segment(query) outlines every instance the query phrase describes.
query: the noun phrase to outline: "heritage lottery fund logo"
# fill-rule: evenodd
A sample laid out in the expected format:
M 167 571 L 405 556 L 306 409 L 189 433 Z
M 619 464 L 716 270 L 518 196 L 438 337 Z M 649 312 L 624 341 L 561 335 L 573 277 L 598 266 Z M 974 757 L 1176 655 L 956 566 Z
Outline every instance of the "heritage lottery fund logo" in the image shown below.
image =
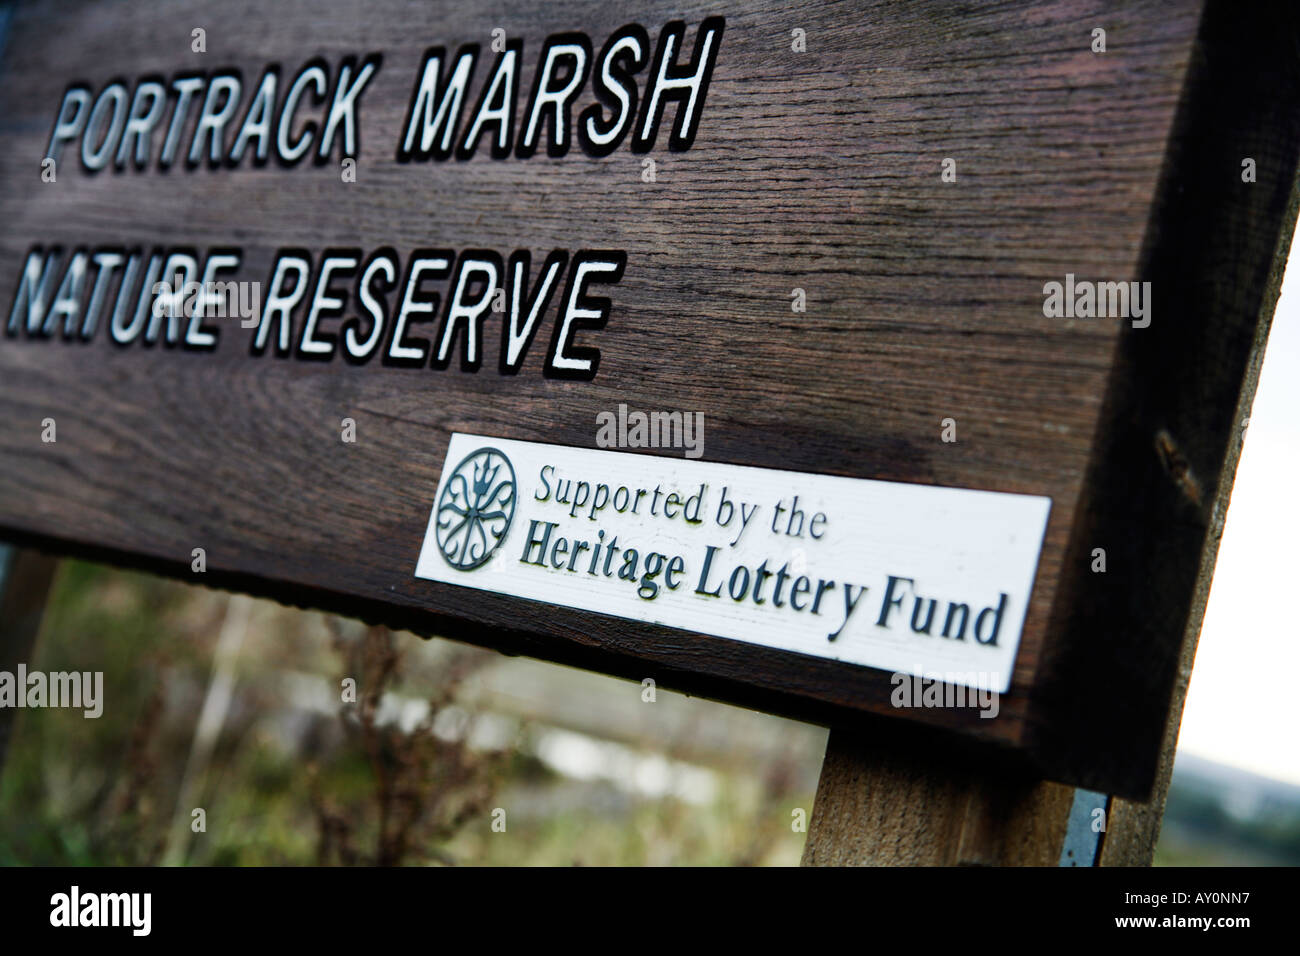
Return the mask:
M 497 549 L 509 529 L 515 508 L 515 481 L 513 469 L 508 459 L 493 447 L 473 452 L 456 467 L 440 493 L 437 509 L 437 541 L 439 549 L 450 566 L 462 571 L 472 570 L 484 564 Z
M 416 577 L 919 676 L 938 668 L 1000 693 L 1008 689 L 1051 502 L 1036 496 L 860 479 L 457 434 L 451 438 L 415 572 Z

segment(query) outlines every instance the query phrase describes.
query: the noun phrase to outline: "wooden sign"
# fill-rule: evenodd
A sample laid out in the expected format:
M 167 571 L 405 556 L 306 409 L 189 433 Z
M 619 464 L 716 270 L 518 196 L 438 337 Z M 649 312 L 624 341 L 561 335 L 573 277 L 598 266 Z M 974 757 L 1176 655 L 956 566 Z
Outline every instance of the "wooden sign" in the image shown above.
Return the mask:
M 0 71 L 0 538 L 350 614 L 936 747 L 950 741 L 1061 780 L 1134 797 L 1150 790 L 1183 642 L 1194 638 L 1290 229 L 1299 138 L 1296 17 L 1282 6 L 1176 2 L 959 5 L 807 2 L 795 9 L 739 0 L 681 10 L 669 4 L 182 3 L 47 3 L 15 10 Z

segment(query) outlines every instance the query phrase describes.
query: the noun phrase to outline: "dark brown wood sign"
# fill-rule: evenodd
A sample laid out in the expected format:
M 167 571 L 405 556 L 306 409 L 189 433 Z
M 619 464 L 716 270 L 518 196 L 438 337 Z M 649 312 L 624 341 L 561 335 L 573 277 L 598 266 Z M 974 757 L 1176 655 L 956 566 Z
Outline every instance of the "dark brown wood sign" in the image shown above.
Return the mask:
M 1295 210 L 1300 32 L 1288 8 L 1211 2 L 993 3 L 635 4 L 143 3 L 41 3 L 15 9 L 0 71 L 0 539 L 124 563 L 866 731 L 1022 763 L 1056 779 L 1139 798 L 1151 787 L 1181 652 L 1194 637 Z

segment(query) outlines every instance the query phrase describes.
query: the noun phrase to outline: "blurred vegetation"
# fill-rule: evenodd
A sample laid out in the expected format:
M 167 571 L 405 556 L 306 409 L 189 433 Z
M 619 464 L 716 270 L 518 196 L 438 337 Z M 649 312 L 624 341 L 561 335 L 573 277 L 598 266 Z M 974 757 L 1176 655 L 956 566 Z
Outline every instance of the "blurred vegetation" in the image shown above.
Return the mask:
M 105 709 L 97 720 L 70 709 L 19 710 L 0 784 L 0 865 L 151 865 L 165 862 L 212 865 L 404 864 L 519 865 L 794 865 L 802 853 L 804 834 L 791 829 L 792 810 L 811 812 L 824 735 L 802 724 L 670 694 L 647 711 L 640 686 L 440 640 L 432 640 L 103 566 L 65 560 L 60 567 L 30 669 L 103 672 Z M 1156 865 L 1300 865 L 1300 792 L 1219 767 L 1190 769 L 1180 762 L 1169 797 Z M 214 707 L 210 750 L 197 741 L 200 717 L 222 667 L 230 672 L 228 707 Z M 484 712 L 470 689 L 477 677 L 514 667 L 516 684 L 488 698 L 499 712 Z M 668 704 L 690 718 L 673 731 L 643 717 Z M 206 830 L 191 832 L 193 808 L 204 810 Z M 238 632 L 226 657 L 220 646 L 232 627 Z
M 476 743 L 474 729 L 490 724 L 460 697 L 465 678 L 506 659 L 493 652 L 254 601 L 246 634 L 233 660 L 233 688 L 208 760 L 197 757 L 196 730 L 216 667 L 217 643 L 233 604 L 228 594 L 126 571 L 66 560 L 60 567 L 30 668 L 45 671 L 103 671 L 105 706 L 98 720 L 67 709 L 19 710 L 0 783 L 0 865 L 149 865 L 166 861 L 215 865 L 396 864 L 535 865 L 797 864 L 805 835 L 791 829 L 792 809 L 811 810 L 821 748 L 761 765 L 713 768 L 707 799 L 651 794 L 603 768 L 575 779 L 543 760 L 550 729 L 528 717 L 495 721 L 497 739 Z M 193 764 L 192 806 L 178 806 L 189 765 Z M 741 719 L 785 725 L 776 718 L 724 708 Z M 193 808 L 203 808 L 206 830 L 190 832 Z M 706 721 L 719 703 L 689 700 Z M 618 696 L 640 706 L 639 685 Z M 355 699 L 346 700 L 348 677 L 355 681 Z M 492 829 L 501 816 L 506 832 Z
M 1300 866 L 1300 804 L 1275 808 L 1269 813 L 1233 814 L 1222 798 L 1184 785 L 1171 787 L 1160 841 L 1157 847 L 1156 864 L 1174 866 L 1220 865 Z

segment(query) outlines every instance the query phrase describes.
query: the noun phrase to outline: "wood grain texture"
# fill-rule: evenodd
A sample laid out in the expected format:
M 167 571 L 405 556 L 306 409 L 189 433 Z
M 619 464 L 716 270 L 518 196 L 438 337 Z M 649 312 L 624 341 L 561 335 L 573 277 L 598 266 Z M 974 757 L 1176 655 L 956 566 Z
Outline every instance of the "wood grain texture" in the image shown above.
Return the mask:
M 1271 269 L 1263 286 L 1259 319 L 1234 420 L 1243 431 L 1228 441 L 1225 461 L 1212 510 L 1212 522 L 1201 561 L 1195 593 L 1178 660 L 1177 674 L 1171 695 L 1169 717 L 1161 744 L 1161 755 L 1152 792 L 1145 801 L 1113 797 L 1108 808 L 1108 827 L 1100 849 L 1099 866 L 1139 866 L 1151 864 L 1161 829 L 1167 793 L 1173 773 L 1182 712 L 1193 669 L 1201 625 L 1206 610 L 1217 551 L 1223 532 L 1234 478 L 1263 360 L 1268 330 L 1281 289 L 1283 274 L 1300 209 L 1300 182 L 1294 182 Z
M 1242 157 L 1268 155 L 1277 145 L 1269 130 L 1295 121 L 1295 103 L 1278 113 L 1266 87 L 1296 83 L 1291 70 L 1258 69 L 1258 62 L 1281 65 L 1296 42 L 1295 25 L 1262 7 L 1247 16 L 1218 3 L 1206 12 L 1182 112 L 1182 154 L 1172 156 L 1148 247 L 1154 270 L 1177 271 L 1190 288 L 1180 301 L 1188 342 L 1166 332 L 1157 340 L 1158 360 L 1146 354 L 1142 380 L 1174 374 L 1177 387 L 1162 387 L 1161 421 L 1196 420 L 1183 426 L 1195 442 L 1223 443 L 1200 451 L 1203 460 L 1223 459 L 1198 518 L 1206 523 L 1198 555 L 1150 531 L 1139 532 L 1120 554 L 1135 567 L 1161 567 L 1151 578 L 1153 587 L 1169 587 L 1174 574 L 1195 574 L 1183 631 L 1153 627 L 1147 641 L 1177 640 L 1176 668 L 1163 725 L 1138 720 L 1117 700 L 1102 718 L 1076 694 L 1078 725 L 1091 735 L 1109 724 L 1112 733 L 1160 731 L 1160 756 L 1149 795 L 1134 799 L 1110 798 L 1097 863 L 1104 866 L 1148 866 L 1153 860 L 1173 768 L 1181 716 L 1241 447 L 1300 204 L 1300 182 L 1282 177 L 1265 196 L 1240 190 L 1224 171 L 1239 168 Z M 897 758 L 882 758 L 852 735 L 831 735 L 804 857 L 805 865 L 944 864 L 963 862 L 968 838 L 938 842 L 926 818 L 959 819 L 963 805 L 969 808 L 965 828 L 985 834 L 983 858 L 991 862 L 1053 865 L 1065 834 L 1071 790 L 1059 787 L 1055 798 L 1020 803 L 1021 816 L 1007 815 L 984 799 L 991 783 L 986 772 L 913 760 L 906 784 L 920 795 L 920 803 L 882 799 L 898 782 Z M 1239 239 L 1227 249 L 1207 242 L 1188 243 L 1171 205 L 1185 208 L 1188 216 L 1211 216 Z M 1131 627 L 1152 625 L 1139 612 L 1115 603 L 1086 615 L 1092 628 L 1112 627 L 1119 638 L 1132 642 Z M 1151 520 L 1167 522 L 1170 509 L 1187 513 L 1185 487 L 1167 477 Z M 1212 316 L 1222 337 L 1211 349 L 1191 334 L 1210 325 Z M 1110 522 L 1111 541 L 1124 539 L 1134 526 Z M 1282 210 L 1275 230 L 1263 208 Z M 1145 666 L 1166 666 L 1149 652 L 1142 660 Z M 1142 481 L 1132 481 L 1124 490 L 1142 489 Z M 1104 651 L 1099 664 L 1114 666 Z M 1271 241 L 1270 255 L 1257 255 Z M 1016 855 L 1027 845 L 1034 853 Z M 890 850 L 905 845 L 906 855 Z M 1089 669 L 1100 680 L 1100 666 Z
M 958 753 L 900 745 L 899 741 L 867 740 L 834 730 L 829 740 L 803 857 L 804 866 L 870 865 L 875 866 L 986 866 L 1001 865 L 1054 866 L 1059 859 L 1073 788 L 972 760 Z
M 18 8 L 0 82 L 0 301 L 10 304 L 23 258 L 32 243 L 241 246 L 241 278 L 266 280 L 274 251 L 284 246 L 488 249 L 617 248 L 628 252 L 593 383 L 543 379 L 538 348 L 518 376 L 250 358 L 247 330 L 227 326 L 215 354 L 0 338 L 0 536 L 188 576 L 192 547 L 207 550 L 206 583 L 338 610 L 883 735 L 903 722 L 955 730 L 996 757 L 1019 752 L 1043 773 L 1141 797 L 1152 783 L 1176 659 L 1207 522 L 1202 512 L 1151 511 L 1177 524 L 1125 523 L 1167 488 L 1149 428 L 1159 418 L 1206 487 L 1215 487 L 1257 312 L 1213 313 L 1219 284 L 1244 308 L 1276 241 L 1297 154 L 1290 91 L 1278 86 L 1237 121 L 1258 143 L 1259 177 L 1237 221 L 1221 202 L 1181 210 L 1175 202 L 1180 167 L 1213 136 L 1187 99 L 1203 2 L 807 3 L 794 13 L 753 2 L 639 5 L 334 2 L 37 4 Z M 598 414 L 619 404 L 705 412 L 708 460 L 889 480 L 1047 495 L 1054 503 L 1011 690 L 996 721 L 949 709 L 894 711 L 885 673 L 418 580 L 411 575 L 451 431 L 592 447 Z M 581 28 L 598 41 L 631 19 L 654 32 L 675 16 L 694 26 L 713 13 L 728 20 L 698 139 L 685 154 L 656 148 L 657 183 L 643 183 L 639 155 L 399 164 L 392 155 L 423 48 L 487 41 L 495 26 L 524 39 L 523 87 L 547 34 Z M 43 185 L 38 164 L 66 83 L 233 66 L 254 77 L 267 65 L 374 52 L 385 62 L 363 98 L 358 182 L 343 183 L 335 166 L 64 175 Z M 1122 335 L 1119 321 L 1044 319 L 1042 285 L 1069 272 L 1101 280 L 1156 279 L 1154 326 Z M 1087 735 L 1075 707 L 1100 687 L 1135 704 Z M 1175 567 L 1150 588 L 1145 553 L 1115 536 L 1160 537 Z M 1081 571 L 1098 539 L 1122 555 L 1104 580 Z M 1170 335 L 1178 339 L 1179 366 L 1149 380 Z M 1194 282 L 1178 292 L 1180 258 L 1202 247 Z M 339 443 L 341 418 L 357 420 L 358 444 Z M 190 29 L 207 29 L 208 53 L 189 52 Z M 58 419 L 58 443 L 40 443 L 40 420 Z M 1141 628 L 1088 609 L 1145 614 Z M 1105 55 L 1089 50 L 1094 25 L 1109 31 Z M 940 421 L 957 419 L 959 442 L 940 442 Z M 958 182 L 940 182 L 942 158 L 958 160 Z M 808 31 L 807 53 L 790 51 L 791 28 Z M 792 288 L 807 290 L 808 312 L 790 312 Z M 1139 643 L 1132 668 L 1105 669 Z

